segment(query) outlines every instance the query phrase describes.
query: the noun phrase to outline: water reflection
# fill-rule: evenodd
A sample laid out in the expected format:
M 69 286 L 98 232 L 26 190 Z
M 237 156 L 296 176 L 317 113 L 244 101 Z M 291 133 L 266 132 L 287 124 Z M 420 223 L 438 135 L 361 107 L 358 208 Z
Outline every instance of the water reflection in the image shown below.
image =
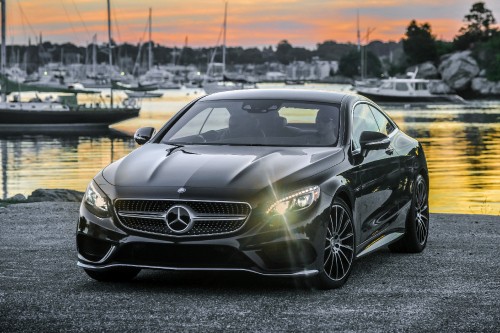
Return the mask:
M 415 109 L 392 107 L 386 109 L 404 131 L 421 141 L 427 157 L 430 174 L 430 202 L 431 212 L 491 214 L 500 215 L 500 103 L 485 103 L 483 107 L 463 109 L 451 106 Z M 165 92 L 165 97 L 159 100 L 144 101 L 140 117 L 115 125 L 114 130 L 81 134 L 61 133 L 50 133 L 0 134 L 2 190 L 1 196 L 5 198 L 20 193 L 27 195 L 37 188 L 66 188 L 84 191 L 89 181 L 103 167 L 127 154 L 137 147 L 132 137 L 137 127 L 150 126 L 158 129 L 174 114 L 187 103 L 201 94 L 201 92 L 180 92 Z
M 431 211 L 438 212 L 488 214 L 500 215 L 500 108 L 486 111 L 478 110 L 435 110 L 431 111 L 413 110 L 410 116 L 407 110 L 388 110 L 391 114 L 408 134 L 419 139 L 424 147 L 429 168 L 431 185 L 430 201 Z
M 117 159 L 129 153 L 136 145 L 131 136 L 127 133 L 112 129 L 108 130 L 87 132 L 82 134 L 51 132 L 17 134 L 13 133 L 4 133 L 0 135 L 0 139 L 2 151 L 1 155 L 2 181 L 2 199 L 20 193 L 27 195 L 37 188 L 67 188 L 83 191 L 91 178 L 102 168 Z

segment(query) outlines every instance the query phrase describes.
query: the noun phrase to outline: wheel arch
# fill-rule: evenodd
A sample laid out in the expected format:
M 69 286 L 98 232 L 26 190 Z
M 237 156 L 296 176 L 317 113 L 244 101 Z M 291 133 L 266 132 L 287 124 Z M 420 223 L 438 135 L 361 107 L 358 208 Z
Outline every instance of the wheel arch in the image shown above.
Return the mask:
M 423 176 L 425 181 L 426 181 L 428 188 L 429 191 L 429 177 L 428 170 L 426 168 L 422 167 L 418 172 L 417 175 L 421 175 Z
M 333 197 L 333 200 L 335 200 L 335 198 L 339 198 L 343 200 L 347 205 L 351 211 L 351 214 L 354 214 L 353 207 L 353 199 L 349 191 L 346 187 L 342 186 L 336 191 Z

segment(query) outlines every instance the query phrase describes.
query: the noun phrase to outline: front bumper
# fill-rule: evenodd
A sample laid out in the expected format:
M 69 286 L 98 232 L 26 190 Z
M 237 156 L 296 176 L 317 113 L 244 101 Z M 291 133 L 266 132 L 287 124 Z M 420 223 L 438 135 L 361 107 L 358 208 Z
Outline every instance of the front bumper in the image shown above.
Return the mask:
M 122 226 L 116 216 L 108 218 L 100 218 L 94 215 L 82 204 L 76 233 L 78 254 L 78 266 L 91 270 L 105 270 L 115 267 L 135 267 L 149 269 L 175 270 L 246 271 L 264 275 L 289 276 L 310 276 L 318 273 L 318 268 L 322 266 L 320 254 L 324 247 L 324 227 L 328 217 L 331 197 L 322 193 L 320 199 L 310 208 L 285 218 L 278 216 L 271 219 L 264 215 L 254 211 L 241 229 L 231 234 L 194 237 L 173 237 L 165 235 L 154 235 L 131 231 Z

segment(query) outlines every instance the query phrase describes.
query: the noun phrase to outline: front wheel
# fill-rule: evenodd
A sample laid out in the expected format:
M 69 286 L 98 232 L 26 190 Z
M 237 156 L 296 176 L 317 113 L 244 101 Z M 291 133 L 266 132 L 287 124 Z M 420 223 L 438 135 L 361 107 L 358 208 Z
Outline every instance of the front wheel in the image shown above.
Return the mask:
M 411 205 L 406 222 L 406 229 L 404 237 L 389 246 L 389 248 L 392 252 L 411 253 L 418 253 L 423 251 L 427 243 L 429 228 L 429 215 L 428 192 L 427 182 L 423 176 L 419 174 L 416 178 L 414 188 Z
M 350 274 L 354 257 L 354 244 L 355 240 L 352 214 L 346 203 L 340 199 L 335 199 L 331 207 L 329 219 L 326 229 L 326 236 L 324 240 L 324 247 L 322 265 L 319 274 L 315 276 L 313 282 L 316 287 L 320 289 L 329 289 L 341 287 L 347 280 Z
M 137 276 L 141 270 L 140 268 L 128 267 L 117 267 L 108 269 L 102 271 L 98 270 L 84 269 L 88 276 L 95 280 L 102 282 L 127 282 L 131 280 Z

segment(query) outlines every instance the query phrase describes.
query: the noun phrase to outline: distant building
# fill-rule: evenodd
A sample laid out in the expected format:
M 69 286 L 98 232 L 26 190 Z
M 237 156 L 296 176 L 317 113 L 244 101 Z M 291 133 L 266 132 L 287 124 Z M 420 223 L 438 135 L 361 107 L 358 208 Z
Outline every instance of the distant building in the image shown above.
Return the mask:
M 311 62 L 297 61 L 293 62 L 286 67 L 286 75 L 288 79 L 299 80 L 322 80 L 330 76 L 338 71 L 338 61 L 330 61 L 320 60 L 316 58 Z

